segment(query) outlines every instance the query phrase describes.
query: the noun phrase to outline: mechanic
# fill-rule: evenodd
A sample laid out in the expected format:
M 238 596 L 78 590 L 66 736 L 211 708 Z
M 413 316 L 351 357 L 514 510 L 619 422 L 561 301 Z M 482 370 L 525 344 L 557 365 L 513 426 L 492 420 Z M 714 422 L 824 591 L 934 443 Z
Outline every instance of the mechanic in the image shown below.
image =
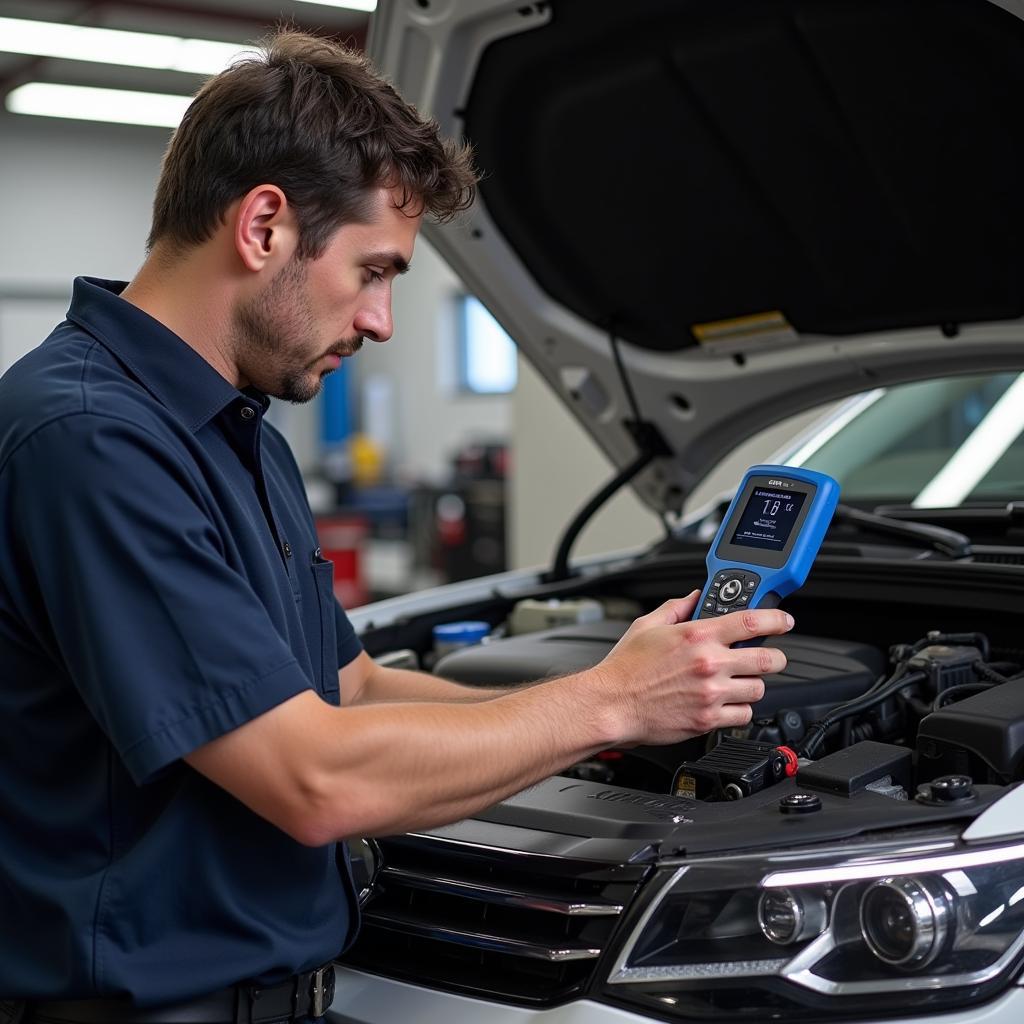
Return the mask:
M 281 435 L 264 419 L 270 396 L 301 403 L 317 395 L 323 378 L 363 344 L 392 336 L 391 286 L 409 266 L 422 217 L 451 218 L 471 203 L 476 180 L 469 151 L 439 137 L 436 123 L 424 120 L 355 52 L 297 32 L 278 32 L 262 49 L 204 84 L 173 137 L 162 166 L 146 260 L 131 284 L 78 278 L 67 320 L 0 380 L 0 819 L 4 827 L 0 867 L 0 1019 L 73 1022 L 276 1021 L 318 1019 L 330 997 L 333 959 L 355 936 L 359 909 L 340 838 L 383 835 L 456 821 L 609 746 L 668 743 L 749 721 L 765 673 L 781 671 L 786 659 L 776 648 L 732 649 L 734 641 L 785 632 L 793 621 L 781 611 L 750 611 L 690 624 L 697 592 L 639 618 L 601 665 L 573 676 L 507 691 L 472 691 L 433 677 L 374 665 L 333 596 L 330 563 L 322 559 L 299 471 Z

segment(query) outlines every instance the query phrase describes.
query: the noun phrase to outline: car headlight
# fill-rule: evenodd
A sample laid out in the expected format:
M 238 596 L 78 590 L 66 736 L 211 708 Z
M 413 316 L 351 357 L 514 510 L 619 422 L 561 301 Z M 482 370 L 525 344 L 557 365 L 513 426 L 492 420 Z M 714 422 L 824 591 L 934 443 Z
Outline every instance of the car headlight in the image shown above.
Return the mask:
M 990 998 L 1012 981 L 1024 951 L 1024 844 L 969 846 L 950 833 L 916 845 L 871 842 L 824 851 L 787 852 L 692 862 L 666 868 L 615 961 L 603 992 L 614 1001 L 643 1004 L 659 1014 L 702 1015 L 744 1009 L 744 1020 L 783 1014 L 793 1019 L 885 1009 L 892 1012 L 936 1006 L 949 1009 Z

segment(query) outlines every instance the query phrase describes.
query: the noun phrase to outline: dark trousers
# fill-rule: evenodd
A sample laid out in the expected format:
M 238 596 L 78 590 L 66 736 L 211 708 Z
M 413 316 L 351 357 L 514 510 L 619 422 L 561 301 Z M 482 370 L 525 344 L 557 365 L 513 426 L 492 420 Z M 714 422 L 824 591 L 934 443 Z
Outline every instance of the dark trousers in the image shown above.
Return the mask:
M 0 1024 L 80 1024 L 68 1017 L 57 1018 L 33 1013 L 30 1006 L 23 1002 L 0 1001 Z M 304 1017 L 296 1020 L 292 1024 L 316 1024 L 316 1021 L 323 1021 L 324 1018 L 316 1018 Z M 203 1022 L 197 1021 L 193 1024 L 203 1024 Z M 281 1018 L 283 1024 L 287 1018 Z
M 57 1018 L 33 1014 L 30 1010 L 28 1014 L 21 1022 L 15 1018 L 10 1024 L 56 1024 L 81 1024 L 68 1018 Z M 313 1018 L 305 1017 L 295 1020 L 292 1024 L 316 1024 Z M 281 1024 L 286 1024 L 288 1018 L 281 1018 Z M 2 1016 L 0 1016 L 0 1023 L 7 1024 Z M 325 1018 L 317 1018 L 317 1021 L 322 1022 Z M 206 1022 L 206 1024 L 216 1024 L 216 1022 Z M 196 1024 L 203 1024 L 203 1022 L 196 1022 Z
M 4 1017 L 0 1010 L 0 1024 L 79 1024 L 81 1023 L 64 1017 L 58 1018 L 35 1014 L 30 1010 L 21 1018 L 14 1016 Z M 305 1017 L 295 1020 L 292 1024 L 318 1024 L 313 1018 Z M 281 1024 L 286 1024 L 286 1018 L 281 1018 Z M 325 1018 L 317 1018 L 321 1023 Z M 206 1024 L 215 1024 L 215 1022 L 206 1022 Z M 195 1022 L 195 1024 L 203 1024 L 203 1022 Z

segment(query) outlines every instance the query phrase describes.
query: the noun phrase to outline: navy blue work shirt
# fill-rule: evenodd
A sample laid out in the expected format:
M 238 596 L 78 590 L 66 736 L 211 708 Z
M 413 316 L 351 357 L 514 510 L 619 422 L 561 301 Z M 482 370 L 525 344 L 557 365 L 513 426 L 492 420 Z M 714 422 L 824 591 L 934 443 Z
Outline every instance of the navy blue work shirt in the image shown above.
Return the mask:
M 303 847 L 183 762 L 181 757 L 309 688 L 334 705 L 340 702 L 337 671 L 360 653 L 360 643 L 332 593 L 332 564 L 322 559 L 298 467 L 282 436 L 264 418 L 268 399 L 236 389 L 179 337 L 118 295 L 125 284 L 78 278 L 67 320 L 0 379 L 0 998 L 132 996 L 141 1006 L 175 1002 L 252 978 L 268 983 L 329 960 L 342 949 L 358 921 L 351 875 L 336 865 L 334 846 Z

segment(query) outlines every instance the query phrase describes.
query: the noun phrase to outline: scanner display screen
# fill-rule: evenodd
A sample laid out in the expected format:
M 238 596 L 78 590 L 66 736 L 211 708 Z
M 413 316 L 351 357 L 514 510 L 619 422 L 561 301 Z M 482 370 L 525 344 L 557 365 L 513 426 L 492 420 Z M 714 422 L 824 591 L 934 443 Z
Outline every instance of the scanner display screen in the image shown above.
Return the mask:
M 786 545 L 807 495 L 798 491 L 787 491 L 757 486 L 752 492 L 741 515 L 731 540 L 731 544 L 780 552 Z

